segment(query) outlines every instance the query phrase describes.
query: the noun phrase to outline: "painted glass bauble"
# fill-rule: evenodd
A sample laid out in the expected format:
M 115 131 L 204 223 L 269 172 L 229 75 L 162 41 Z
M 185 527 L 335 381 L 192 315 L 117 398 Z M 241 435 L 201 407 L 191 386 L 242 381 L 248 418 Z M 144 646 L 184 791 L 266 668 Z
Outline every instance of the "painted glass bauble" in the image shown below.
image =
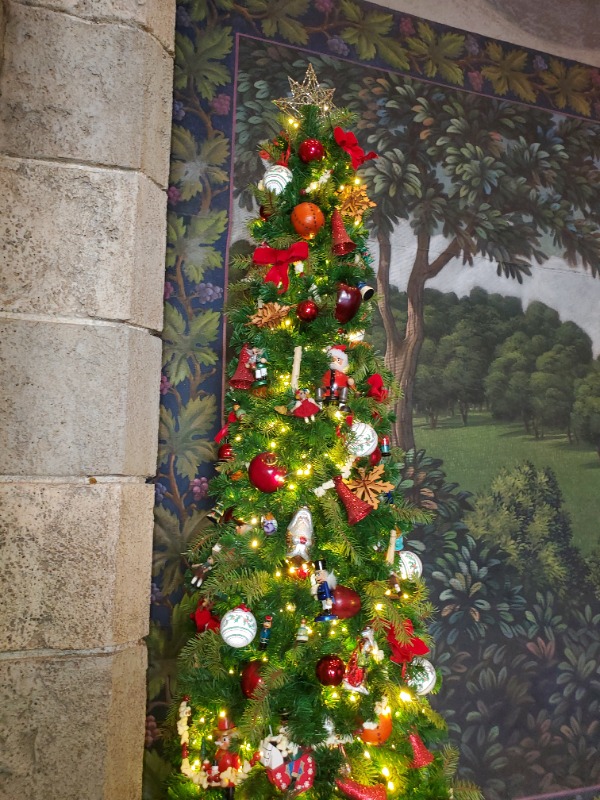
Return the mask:
M 405 550 L 398 551 L 398 567 L 397 571 L 399 576 L 402 580 L 407 580 L 414 581 L 421 577 L 423 570 L 423 566 L 419 557 L 413 552 Z
M 263 184 L 266 190 L 273 192 L 275 194 L 280 194 L 291 180 L 293 176 L 290 168 L 277 164 L 269 167 L 266 171 L 263 178 Z
M 410 662 L 411 672 L 413 667 L 418 667 L 407 681 L 409 687 L 413 689 L 417 695 L 425 695 L 432 691 L 436 684 L 437 680 L 437 675 L 434 666 L 428 659 L 417 656 Z
M 371 425 L 361 422 L 354 422 L 351 427 L 350 432 L 350 438 L 347 447 L 348 451 L 353 455 L 359 458 L 368 456 L 375 451 L 378 446 L 378 437 L 376 431 Z
M 323 225 L 325 220 L 323 213 L 319 207 L 313 203 L 305 202 L 294 207 L 291 216 L 291 222 L 296 232 L 305 239 L 309 239 L 313 238 Z
M 267 493 L 272 493 L 284 485 L 287 472 L 285 467 L 277 464 L 277 458 L 276 454 L 268 452 L 263 452 L 254 457 L 250 463 L 248 469 L 248 476 L 251 483 L 262 492 Z
M 246 607 L 241 605 L 225 613 L 221 621 L 220 633 L 225 643 L 235 648 L 239 648 L 244 647 L 251 643 L 255 637 L 257 632 L 257 623 L 255 618 L 251 611 Z
M 345 664 L 339 656 L 335 655 L 325 655 L 317 663 L 315 670 L 317 678 L 323 685 L 330 686 L 337 686 L 341 684 L 343 680 L 345 671 Z

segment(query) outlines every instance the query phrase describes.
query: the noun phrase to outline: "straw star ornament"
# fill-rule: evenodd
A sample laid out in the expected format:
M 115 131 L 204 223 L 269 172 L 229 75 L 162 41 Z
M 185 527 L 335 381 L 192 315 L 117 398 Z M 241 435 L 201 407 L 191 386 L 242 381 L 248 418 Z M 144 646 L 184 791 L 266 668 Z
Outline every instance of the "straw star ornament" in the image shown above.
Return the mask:
M 293 117 L 300 116 L 302 107 L 308 105 L 314 105 L 318 106 L 321 116 L 327 116 L 335 109 L 332 100 L 335 89 L 327 89 L 320 86 L 312 64 L 309 64 L 302 84 L 288 77 L 292 97 L 281 98 L 273 101 L 280 111 Z

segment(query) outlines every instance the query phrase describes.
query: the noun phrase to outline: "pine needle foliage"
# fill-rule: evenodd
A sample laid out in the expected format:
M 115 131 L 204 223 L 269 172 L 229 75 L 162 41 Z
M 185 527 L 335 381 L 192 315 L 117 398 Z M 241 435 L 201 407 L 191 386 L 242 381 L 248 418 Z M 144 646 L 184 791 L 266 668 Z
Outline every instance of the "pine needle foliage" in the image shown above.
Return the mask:
M 220 618 L 241 603 L 251 609 L 260 628 L 267 614 L 273 618 L 267 648 L 259 648 L 259 637 L 240 649 L 226 643 L 218 631 L 201 631 L 184 647 L 180 660 L 180 684 L 190 706 L 189 741 L 181 746 L 189 774 L 177 777 L 168 790 L 171 800 L 226 797 L 241 800 L 266 800 L 296 796 L 293 785 L 284 793 L 270 782 L 268 770 L 254 758 L 264 739 L 285 726 L 288 738 L 315 759 L 315 784 L 302 793 L 307 800 L 326 800 L 343 796 L 334 781 L 347 775 L 365 786 L 384 784 L 388 798 L 480 800 L 476 789 L 466 784 L 451 784 L 457 760 L 453 751 L 443 748 L 445 722 L 415 690 L 425 666 L 411 655 L 392 661 L 391 636 L 399 647 L 410 649 L 415 637 L 431 645 L 426 625 L 434 612 L 421 579 L 402 579 L 396 554 L 392 565 L 386 559 L 392 530 L 399 535 L 429 518 L 404 502 L 400 487 L 380 497 L 379 506 L 354 525 L 349 524 L 347 509 L 330 482 L 338 475 L 356 479 L 358 467 L 370 472 L 378 456 L 350 457 L 353 422 L 368 423 L 380 442 L 390 435 L 393 401 L 400 393 L 378 355 L 359 335 L 369 323 L 373 299 L 364 300 L 355 316 L 345 323 L 336 319 L 339 285 L 376 284 L 363 216 L 343 216 L 344 226 L 356 249 L 344 255 L 335 254 L 331 220 L 343 186 L 363 183 L 352 166 L 349 153 L 336 142 L 333 128 L 350 124 L 346 110 L 327 114 L 317 105 L 307 105 L 297 119 L 282 119 L 282 134 L 264 145 L 262 156 L 272 165 L 289 158 L 290 180 L 278 195 L 259 184 L 254 189 L 257 205 L 264 210 L 248 226 L 255 245 L 283 249 L 307 240 L 309 255 L 300 268 L 288 265 L 288 289 L 264 279 L 269 267 L 253 264 L 253 253 L 237 253 L 230 266 L 236 281 L 230 288 L 227 316 L 232 351 L 239 355 L 245 347 L 263 349 L 267 370 L 265 386 L 229 389 L 226 402 L 227 440 L 232 448 L 231 458 L 220 463 L 210 489 L 216 503 L 211 528 L 202 527 L 195 538 L 189 562 L 206 566 L 200 591 L 191 586 L 191 594 Z M 345 409 L 332 397 L 310 423 L 290 413 L 296 398 L 290 379 L 295 348 L 302 348 L 299 386 L 309 388 L 314 399 L 332 360 L 327 347 L 344 345 L 350 361 L 348 375 L 354 378 Z M 308 579 L 317 559 L 324 559 L 340 585 L 359 594 L 362 608 L 353 616 L 322 622 L 314 618 L 324 611 Z M 245 766 L 245 777 L 229 786 L 203 788 L 200 776 L 204 760 L 214 761 L 216 728 L 223 715 L 236 723 L 231 749 Z M 338 656 L 345 665 L 364 643 L 366 629 L 370 628 L 380 653 L 366 650 L 364 692 L 320 683 L 316 664 L 326 656 Z M 291 560 L 286 530 L 302 505 L 311 510 L 315 535 L 306 564 Z M 286 484 L 272 492 L 260 491 L 249 478 L 248 466 L 258 454 L 272 452 L 287 471 Z M 315 203 L 323 212 L 325 225 L 304 241 L 291 223 L 293 210 L 303 202 Z M 249 319 L 268 302 L 290 306 L 288 314 L 273 326 L 260 327 Z M 402 453 L 393 447 L 391 457 L 380 459 L 384 469 L 380 480 L 401 487 Z M 391 735 L 377 746 L 363 739 L 365 722 L 382 725 L 391 715 Z M 241 677 L 249 662 L 256 662 L 262 682 L 248 694 L 242 691 Z M 323 144 L 324 158 L 305 162 L 299 155 L 300 144 L 312 138 Z M 412 733 L 433 751 L 433 762 L 424 767 L 414 763 Z M 311 299 L 317 304 L 317 317 L 305 322 L 295 313 L 299 303 Z M 388 396 L 373 396 L 369 379 L 379 373 Z M 297 632 L 305 619 L 310 636 L 304 642 Z M 274 535 L 263 524 L 274 517 L 279 527 Z M 229 380 L 240 366 L 237 356 L 228 367 Z

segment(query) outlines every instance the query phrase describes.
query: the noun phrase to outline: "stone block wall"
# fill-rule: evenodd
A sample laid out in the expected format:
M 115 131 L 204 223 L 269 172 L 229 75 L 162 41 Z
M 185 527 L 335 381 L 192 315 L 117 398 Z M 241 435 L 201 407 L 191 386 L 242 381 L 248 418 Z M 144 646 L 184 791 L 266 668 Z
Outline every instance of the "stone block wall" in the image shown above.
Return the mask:
M 166 213 L 166 187 L 168 174 L 175 0 L 0 0 L 0 297 L 0 597 L 0 800 L 140 800 L 144 731 L 146 654 L 142 638 L 147 634 L 151 559 L 153 488 L 144 482 L 156 469 Z

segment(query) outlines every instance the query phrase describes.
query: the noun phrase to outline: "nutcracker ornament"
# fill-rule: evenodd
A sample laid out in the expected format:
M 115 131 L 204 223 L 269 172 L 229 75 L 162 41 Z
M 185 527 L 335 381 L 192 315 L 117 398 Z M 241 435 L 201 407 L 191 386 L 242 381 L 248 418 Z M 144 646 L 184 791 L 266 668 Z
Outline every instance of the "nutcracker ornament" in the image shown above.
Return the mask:
M 237 732 L 235 727 L 226 716 L 219 716 L 218 728 L 214 731 L 215 741 L 217 748 L 215 755 L 215 762 L 211 771 L 213 779 L 218 776 L 218 786 L 225 789 L 224 793 L 226 800 L 233 800 L 235 786 L 240 782 L 242 762 L 236 753 L 230 752 L 232 741 Z
M 272 622 L 273 618 L 271 615 L 266 615 L 263 623 L 262 630 L 259 637 L 259 645 L 258 649 L 262 651 L 266 650 L 268 646 L 271 633 Z
M 213 546 L 211 553 L 206 560 L 206 561 L 200 564 L 192 564 L 193 575 L 190 582 L 194 588 L 200 588 L 206 576 L 210 570 L 212 570 L 215 564 L 216 558 L 223 548 L 218 543 Z
M 308 641 L 309 635 L 309 627 L 308 629 L 306 618 L 302 617 L 301 622 L 296 634 L 296 642 L 303 643 Z
M 267 376 L 268 372 L 267 367 L 268 362 L 266 357 L 265 350 L 254 346 L 249 352 L 249 357 L 248 366 L 254 371 L 254 380 L 252 386 L 253 389 L 260 387 L 265 386 L 267 382 Z
M 337 581 L 335 575 L 327 569 L 326 561 L 322 558 L 314 562 L 314 572 L 311 577 L 311 593 L 314 594 L 321 603 L 322 608 L 322 612 L 315 617 L 315 621 L 321 622 L 330 621 L 337 619 L 337 615 L 333 612 L 334 594 L 333 594 Z

